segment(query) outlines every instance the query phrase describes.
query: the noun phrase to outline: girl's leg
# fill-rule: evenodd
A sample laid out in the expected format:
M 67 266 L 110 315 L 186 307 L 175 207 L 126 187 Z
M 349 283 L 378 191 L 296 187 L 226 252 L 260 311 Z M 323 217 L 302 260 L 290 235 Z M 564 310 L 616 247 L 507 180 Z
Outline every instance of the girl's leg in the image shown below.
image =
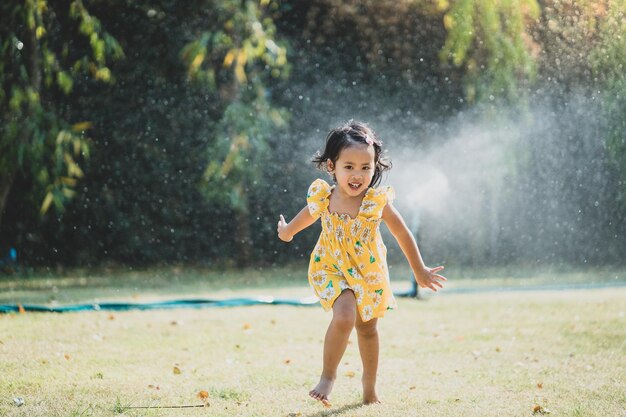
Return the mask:
M 333 317 L 326 334 L 324 345 L 323 362 L 323 370 L 318 384 L 314 389 L 309 392 L 310 396 L 321 401 L 326 405 L 336 377 L 338 366 L 347 346 L 349 336 L 355 324 L 356 316 L 356 300 L 354 294 L 351 290 L 344 290 L 335 301 L 333 307 Z
M 358 344 L 363 366 L 363 375 L 362 379 L 363 387 L 363 400 L 364 404 L 380 403 L 375 390 L 379 353 L 379 340 L 377 328 L 377 317 L 366 322 L 362 321 L 359 315 L 357 315 L 356 327 L 358 338 Z

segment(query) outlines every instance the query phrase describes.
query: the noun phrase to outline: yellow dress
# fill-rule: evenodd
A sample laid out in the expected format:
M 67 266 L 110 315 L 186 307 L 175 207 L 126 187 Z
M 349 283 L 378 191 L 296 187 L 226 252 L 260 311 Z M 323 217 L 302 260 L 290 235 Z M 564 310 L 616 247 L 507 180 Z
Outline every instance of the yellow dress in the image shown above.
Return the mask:
M 321 217 L 322 231 L 318 241 L 311 255 L 308 273 L 309 282 L 318 297 L 323 308 L 327 311 L 331 309 L 336 298 L 346 289 L 351 289 L 355 294 L 358 312 L 363 321 L 384 316 L 386 310 L 396 308 L 396 302 L 389 284 L 389 275 L 386 260 L 387 251 L 380 234 L 379 228 L 382 212 L 387 203 L 393 201 L 395 195 L 393 187 L 369 188 L 362 201 L 357 217 L 353 219 L 347 214 L 330 213 L 328 209 L 330 195 L 334 187 L 321 179 L 317 179 L 310 185 L 307 196 L 307 204 L 310 214 L 316 219 Z

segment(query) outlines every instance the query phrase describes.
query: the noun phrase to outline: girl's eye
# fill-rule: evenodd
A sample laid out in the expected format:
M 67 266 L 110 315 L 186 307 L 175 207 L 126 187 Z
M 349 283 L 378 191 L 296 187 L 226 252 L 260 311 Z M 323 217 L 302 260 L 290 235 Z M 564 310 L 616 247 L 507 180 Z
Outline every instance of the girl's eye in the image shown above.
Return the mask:
M 348 170 L 352 169 L 352 166 L 347 166 L 344 168 Z
M 367 166 L 362 169 L 366 170 L 369 170 L 370 168 L 371 167 Z

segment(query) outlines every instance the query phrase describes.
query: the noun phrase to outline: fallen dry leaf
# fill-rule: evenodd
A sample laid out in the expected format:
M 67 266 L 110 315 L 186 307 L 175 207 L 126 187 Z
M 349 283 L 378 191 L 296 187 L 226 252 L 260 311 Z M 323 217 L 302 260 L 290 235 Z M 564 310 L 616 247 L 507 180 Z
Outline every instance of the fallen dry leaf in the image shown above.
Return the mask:
M 416 386 L 412 386 L 408 388 L 410 389 L 408 390 L 415 390 L 416 388 Z
M 244 323 L 243 328 L 245 330 L 247 330 L 251 328 L 251 325 L 248 323 Z
M 210 405 L 208 401 L 209 393 L 206 391 L 203 390 L 198 392 L 197 397 L 198 398 L 202 401 L 205 406 L 209 406 Z
M 287 359 L 283 362 L 286 364 L 290 364 L 291 362 L 291 360 L 289 359 Z
M 538 388 L 541 389 L 543 388 L 543 384 L 542 382 L 538 382 L 537 385 Z
M 108 317 L 108 320 L 115 320 L 115 316 L 112 314 L 111 313 Z
M 178 366 L 174 366 L 173 369 L 173 373 L 177 375 L 181 374 L 181 370 Z
M 346 377 L 350 377 L 351 378 L 355 376 L 355 372 L 353 371 L 346 371 L 345 374 Z
M 546 408 L 540 405 L 536 404 L 533 408 L 533 414 L 550 414 L 550 411 Z
M 65 355 L 64 353 L 64 357 L 66 360 L 70 360 L 71 358 L 71 356 L 70 355 L 66 353 Z

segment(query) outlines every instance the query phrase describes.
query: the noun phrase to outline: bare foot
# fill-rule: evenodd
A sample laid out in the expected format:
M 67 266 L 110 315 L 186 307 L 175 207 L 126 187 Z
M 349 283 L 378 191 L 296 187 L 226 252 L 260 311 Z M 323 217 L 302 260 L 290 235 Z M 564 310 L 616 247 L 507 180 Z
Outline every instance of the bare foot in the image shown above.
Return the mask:
M 335 381 L 324 377 L 321 377 L 319 382 L 317 386 L 308 393 L 313 398 L 320 401 L 326 407 L 330 407 L 331 404 L 328 398 L 332 390 L 333 385 Z
M 375 392 L 370 392 L 372 393 L 364 393 L 363 400 L 363 404 L 366 405 L 376 404 L 380 404 L 382 403 L 378 398 Z

